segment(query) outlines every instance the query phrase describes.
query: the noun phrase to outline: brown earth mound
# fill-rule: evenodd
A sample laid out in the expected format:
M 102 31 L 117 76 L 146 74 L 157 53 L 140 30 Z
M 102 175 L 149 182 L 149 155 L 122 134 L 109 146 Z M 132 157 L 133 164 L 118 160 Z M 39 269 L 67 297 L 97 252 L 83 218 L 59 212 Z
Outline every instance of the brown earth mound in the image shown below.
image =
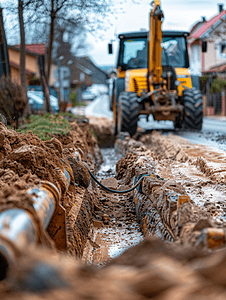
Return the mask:
M 90 177 L 87 171 L 76 159 L 81 159 L 87 162 L 91 169 L 95 169 L 101 162 L 101 154 L 96 140 L 90 130 L 89 124 L 85 123 L 78 124 L 75 122 L 71 124 L 72 129 L 67 136 L 59 135 L 48 141 L 43 142 L 34 134 L 30 131 L 26 134 L 21 134 L 9 129 L 2 123 L 0 123 L 0 185 L 1 191 L 0 195 L 1 211 L 7 209 L 14 207 L 24 208 L 26 211 L 28 206 L 32 207 L 32 200 L 30 196 L 25 197 L 28 188 L 38 184 L 42 181 L 48 181 L 57 186 L 62 193 L 61 203 L 66 211 L 67 241 L 68 239 L 68 251 L 80 257 L 85 244 L 84 240 L 78 247 L 79 241 L 87 239 L 87 233 L 77 228 L 85 228 L 88 232 L 91 225 L 92 205 L 92 192 L 86 191 Z M 71 167 L 68 159 L 74 162 L 74 178 L 71 182 L 67 192 L 65 189 L 65 184 L 62 180 L 62 171 L 64 167 L 71 172 Z M 90 218 L 84 222 L 82 214 L 89 212 Z M 30 212 L 37 218 L 34 209 Z M 90 204 L 85 204 L 87 200 Z
M 32 251 L 27 251 L 27 255 L 22 258 L 18 267 L 19 269 L 14 272 L 18 274 L 13 286 L 9 289 L 1 290 L 1 299 L 55 299 L 59 300 L 68 299 L 75 299 L 82 300 L 89 299 L 98 300 L 107 299 L 114 300 L 118 299 L 123 300 L 134 299 L 132 300 L 159 299 L 181 300 L 196 299 L 223 299 L 226 297 L 225 280 L 226 273 L 224 264 L 226 255 L 225 249 L 214 254 L 199 253 L 196 249 L 192 248 L 174 246 L 173 244 L 164 243 L 160 240 L 152 237 L 145 240 L 138 245 L 127 250 L 119 257 L 111 261 L 108 265 L 103 268 L 99 269 L 89 265 L 85 265 L 68 257 L 56 255 L 46 250 Z M 31 279 L 35 276 L 35 280 Z
M 214 181 L 217 181 L 212 168 L 208 167 L 203 158 L 196 157 L 194 161 L 184 150 L 180 143 L 175 143 L 170 136 L 161 136 L 160 133 L 155 132 L 151 135 L 143 136 L 140 141 L 136 141 L 130 138 L 125 134 L 121 134 L 116 142 L 116 149 L 127 155 L 117 163 L 117 178 L 123 178 L 123 182 L 127 183 L 131 181 L 134 176 L 137 178 L 142 175 L 147 174 L 151 175 L 144 178 L 141 188 L 135 191 L 134 195 L 137 217 L 144 235 L 155 235 L 165 240 L 176 241 L 184 244 L 199 245 L 200 247 L 215 248 L 224 246 L 226 242 L 225 229 L 224 221 L 219 221 L 214 218 L 214 204 L 201 206 L 196 199 L 193 201 L 187 192 L 186 186 L 183 186 L 180 181 L 175 180 L 171 169 L 174 164 L 177 169 L 181 167 L 185 168 L 189 170 L 189 165 L 198 167 L 206 176 Z M 160 178 L 157 172 L 167 168 L 167 178 Z M 221 180 L 225 180 L 223 176 Z
M 0 286 L 1 299 L 60 299 L 126 300 L 165 299 L 175 300 L 204 299 L 222 299 L 226 298 L 225 278 L 226 274 L 224 265 L 226 256 L 225 241 L 224 226 L 218 223 L 209 205 L 199 206 L 190 197 L 185 181 L 178 182 L 176 170 L 180 167 L 189 168 L 204 166 L 200 172 L 213 180 L 219 180 L 206 171 L 209 166 L 203 159 L 193 160 L 191 155 L 182 147 L 157 134 L 152 137 L 143 137 L 141 142 L 130 139 L 125 133 L 116 143 L 116 148 L 126 156 L 118 161 L 116 168 L 117 176 L 103 182 L 110 187 L 131 186 L 135 177 L 149 174 L 143 181 L 141 187 L 135 190 L 134 196 L 121 197 L 122 205 L 114 204 L 114 198 L 105 192 L 92 189 L 95 185 L 92 181 L 87 190 L 89 174 L 75 158 L 82 157 L 94 171 L 101 161 L 101 157 L 95 137 L 90 131 L 89 124 L 72 124 L 72 131 L 66 136 L 58 136 L 47 142 L 42 142 L 30 132 L 26 135 L 20 135 L 0 125 L 0 139 L 2 143 L 0 165 L 0 185 L 1 189 L 0 202 L 3 207 L 9 205 L 32 205 L 32 199 L 27 196 L 25 190 L 32 184 L 37 184 L 44 179 L 61 186 L 59 175 L 55 170 L 64 166 L 68 157 L 74 164 L 73 168 L 76 184 L 72 181 L 67 192 L 63 190 L 62 204 L 66 211 L 66 219 L 68 250 L 72 255 L 81 258 L 86 241 L 93 230 L 93 218 L 97 223 L 108 223 L 111 213 L 118 223 L 118 217 L 133 218 L 131 207 L 135 207 L 137 219 L 146 238 L 139 244 L 127 250 L 120 256 L 112 260 L 102 268 L 96 268 L 66 255 L 57 253 L 45 248 L 29 249 L 22 255 L 15 269 L 13 286 Z M 221 249 L 213 253 L 210 243 L 221 247 Z M 205 181 L 201 187 L 206 187 L 209 181 Z M 105 206 L 107 214 L 103 214 L 102 207 Z M 162 238 L 149 237 L 155 235 Z M 209 236 L 204 232 L 208 229 Z M 94 242 L 93 247 L 99 247 Z M 162 174 L 166 175 L 163 181 Z

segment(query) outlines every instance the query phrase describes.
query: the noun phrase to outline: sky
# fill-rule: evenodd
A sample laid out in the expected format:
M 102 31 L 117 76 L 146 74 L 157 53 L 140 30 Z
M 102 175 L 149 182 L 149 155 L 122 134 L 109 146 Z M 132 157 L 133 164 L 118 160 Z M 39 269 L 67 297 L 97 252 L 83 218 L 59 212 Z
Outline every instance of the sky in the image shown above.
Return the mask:
M 113 25 L 105 32 L 101 33 L 102 37 L 101 39 L 94 36 L 95 35 L 89 36 L 88 41 L 90 45 L 89 51 L 87 53 L 98 66 L 102 66 L 109 65 L 114 66 L 116 61 L 117 51 L 117 38 L 115 38 L 116 34 L 133 31 L 139 31 L 140 29 L 144 29 L 148 30 L 149 24 L 149 13 L 151 8 L 150 4 L 151 0 L 128 0 L 121 4 L 124 1 L 114 0 L 118 5 L 116 3 L 119 12 L 116 18 L 112 16 L 111 21 Z M 206 17 L 206 20 L 210 20 L 213 16 L 218 14 L 219 9 L 217 4 L 223 4 L 226 10 L 226 0 L 161 0 L 161 7 L 164 13 L 164 19 L 162 27 L 164 29 L 189 31 L 195 23 L 202 20 L 202 17 Z M 114 55 L 108 55 L 107 45 L 111 40 L 115 40 L 113 43 Z M 140 4 L 134 4 L 135 1 L 140 2 Z M 126 13 L 120 13 L 120 11 L 124 11 Z M 120 6 L 124 9 L 119 10 Z

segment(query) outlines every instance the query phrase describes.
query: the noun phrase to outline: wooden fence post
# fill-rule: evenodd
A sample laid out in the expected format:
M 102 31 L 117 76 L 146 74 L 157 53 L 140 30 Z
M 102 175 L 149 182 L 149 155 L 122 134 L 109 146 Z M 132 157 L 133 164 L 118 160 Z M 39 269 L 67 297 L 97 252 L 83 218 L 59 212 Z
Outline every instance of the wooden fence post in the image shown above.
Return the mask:
M 226 114 L 225 108 L 226 110 L 225 103 L 225 91 L 224 89 L 221 93 L 221 112 L 222 116 L 225 116 Z
M 205 117 L 207 112 L 206 111 L 206 105 L 207 107 L 206 102 L 206 97 L 207 99 L 206 95 L 203 95 L 203 114 Z

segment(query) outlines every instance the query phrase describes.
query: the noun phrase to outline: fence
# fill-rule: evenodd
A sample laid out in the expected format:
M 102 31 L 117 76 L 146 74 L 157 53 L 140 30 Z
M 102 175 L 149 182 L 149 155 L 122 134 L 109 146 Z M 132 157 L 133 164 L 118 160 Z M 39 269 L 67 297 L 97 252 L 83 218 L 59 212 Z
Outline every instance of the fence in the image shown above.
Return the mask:
M 207 93 L 207 94 L 203 96 L 204 115 L 210 116 L 211 115 L 217 115 L 226 116 L 225 99 L 225 89 L 223 92 L 219 93 L 211 93 L 213 94 Z

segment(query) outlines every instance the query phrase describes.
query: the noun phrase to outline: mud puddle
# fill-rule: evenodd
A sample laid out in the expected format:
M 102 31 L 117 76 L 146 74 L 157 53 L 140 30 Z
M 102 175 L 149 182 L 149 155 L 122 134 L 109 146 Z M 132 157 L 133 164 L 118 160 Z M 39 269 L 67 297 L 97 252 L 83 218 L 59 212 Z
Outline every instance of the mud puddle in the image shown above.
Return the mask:
M 102 227 L 95 227 L 95 221 L 91 234 L 90 232 L 91 239 L 87 243 L 83 256 L 83 260 L 90 264 L 101 266 L 105 265 L 106 262 L 118 256 L 128 248 L 139 243 L 144 238 L 136 221 L 135 208 L 132 199 L 132 194 L 121 195 L 110 193 L 100 190 L 101 196 L 102 196 L 101 200 L 103 204 L 103 209 L 96 218 L 102 219 L 103 223 L 97 224 Z M 101 180 L 116 176 L 116 163 L 122 156 L 116 153 L 114 148 L 100 149 L 103 157 L 103 163 L 98 173 L 98 179 Z M 120 183 L 117 187 L 120 188 Z

